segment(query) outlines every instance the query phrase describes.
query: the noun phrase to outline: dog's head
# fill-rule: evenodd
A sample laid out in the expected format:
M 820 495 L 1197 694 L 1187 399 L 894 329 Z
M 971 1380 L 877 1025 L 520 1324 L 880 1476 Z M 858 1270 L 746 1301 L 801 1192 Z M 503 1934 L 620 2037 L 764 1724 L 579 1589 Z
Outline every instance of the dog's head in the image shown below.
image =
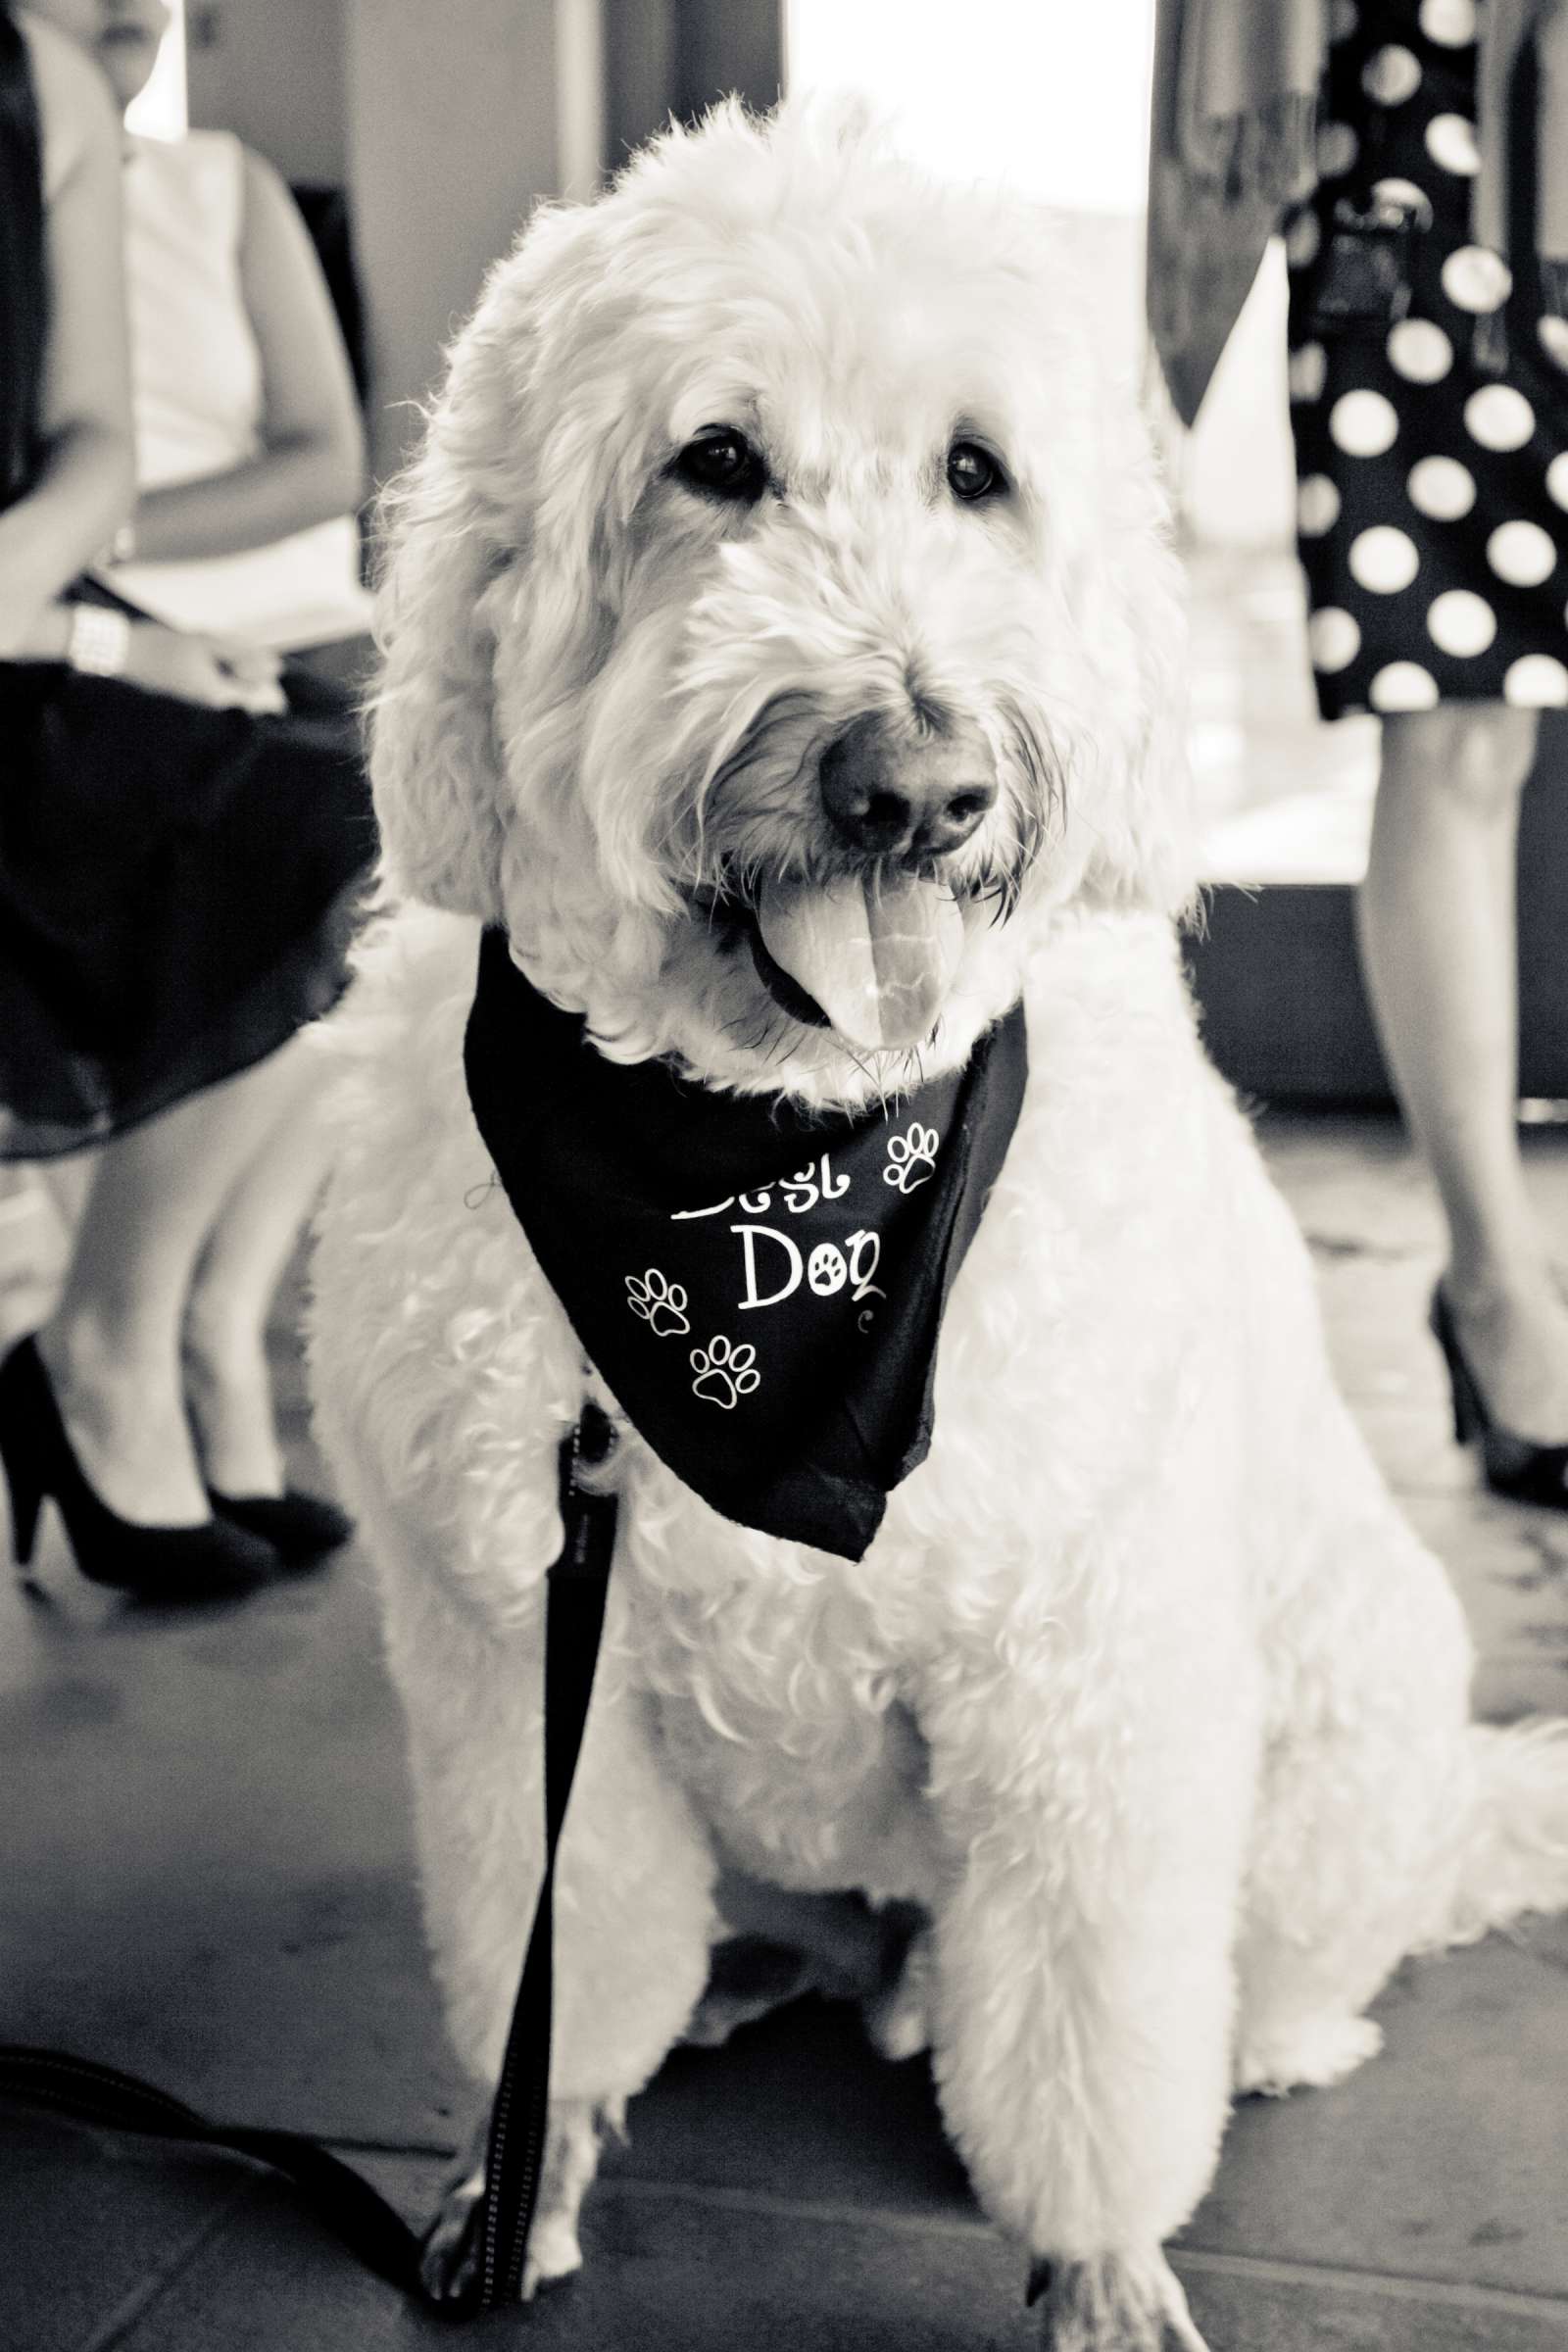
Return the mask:
M 391 878 L 412 896 L 505 922 L 527 973 L 619 1057 L 670 1051 L 723 1083 L 840 1089 L 890 1053 L 952 1059 L 1015 994 L 1031 928 L 1084 895 L 1174 908 L 1190 889 L 1184 780 L 1172 713 L 1178 609 L 1149 452 L 1129 395 L 1106 384 L 1089 306 L 1052 219 L 998 193 L 934 187 L 853 114 L 793 106 L 760 122 L 732 106 L 648 149 L 596 205 L 541 212 L 496 270 L 455 352 L 420 456 L 393 496 L 372 767 Z

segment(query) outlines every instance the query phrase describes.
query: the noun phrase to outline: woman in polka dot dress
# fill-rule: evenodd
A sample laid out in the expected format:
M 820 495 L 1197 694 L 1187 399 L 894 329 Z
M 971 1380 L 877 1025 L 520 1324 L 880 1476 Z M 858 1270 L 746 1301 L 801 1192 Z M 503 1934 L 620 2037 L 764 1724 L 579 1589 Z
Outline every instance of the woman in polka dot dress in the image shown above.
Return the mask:
M 1472 0 L 1386 0 L 1338 14 L 1318 135 L 1319 188 L 1289 225 L 1292 419 L 1298 459 L 1300 549 L 1311 595 L 1311 650 L 1324 717 L 1364 710 L 1400 714 L 1451 703 L 1499 702 L 1526 710 L 1568 701 L 1568 321 L 1540 314 L 1528 260 L 1511 291 L 1508 265 L 1471 241 L 1471 183 L 1480 162 L 1475 132 L 1476 15 Z M 1385 330 L 1324 332 L 1316 315 L 1323 255 L 1341 200 L 1375 192 L 1408 204 L 1417 227 L 1407 244 L 1408 314 Z M 1499 311 L 1506 324 L 1505 374 L 1482 368 L 1475 350 L 1478 320 Z
M 1513 267 L 1473 239 L 1478 56 L 1476 0 L 1337 0 L 1318 119 L 1318 189 L 1286 225 L 1291 273 L 1291 392 L 1312 663 L 1324 717 L 1370 710 L 1382 717 L 1382 768 L 1359 919 L 1364 969 L 1404 1109 L 1437 1180 L 1450 1232 L 1450 1256 L 1432 1313 L 1452 1375 L 1457 1432 L 1480 1440 L 1491 1484 L 1522 1498 L 1568 1508 L 1568 1317 L 1525 1192 L 1517 1142 L 1514 857 L 1519 793 L 1533 763 L 1540 710 L 1568 704 L 1568 324 L 1543 302 L 1540 268 L 1527 240 L 1514 239 Z M 1398 240 L 1407 309 L 1325 331 L 1324 276 L 1346 197 L 1359 210 L 1376 196 L 1403 209 L 1411 233 Z

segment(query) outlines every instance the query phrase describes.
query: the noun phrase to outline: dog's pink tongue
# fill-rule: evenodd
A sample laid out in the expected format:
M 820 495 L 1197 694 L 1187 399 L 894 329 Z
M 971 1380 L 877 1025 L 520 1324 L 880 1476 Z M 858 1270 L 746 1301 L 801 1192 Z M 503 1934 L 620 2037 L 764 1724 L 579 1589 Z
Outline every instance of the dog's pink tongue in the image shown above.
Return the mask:
M 837 1032 L 865 1049 L 902 1047 L 928 1036 L 954 980 L 965 938 L 960 911 L 951 894 L 933 882 L 906 878 L 880 883 L 849 877 L 828 886 L 783 883 L 765 886 L 758 909 L 758 925 L 769 956 L 818 1004 Z

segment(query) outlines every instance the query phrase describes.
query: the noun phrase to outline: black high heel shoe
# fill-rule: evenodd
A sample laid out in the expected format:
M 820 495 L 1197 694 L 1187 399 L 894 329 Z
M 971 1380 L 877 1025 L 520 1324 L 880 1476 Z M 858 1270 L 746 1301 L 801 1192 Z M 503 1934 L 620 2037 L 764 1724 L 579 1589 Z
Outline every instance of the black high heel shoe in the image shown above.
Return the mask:
M 1568 1510 L 1568 1444 L 1542 1445 L 1494 1423 L 1464 1354 L 1450 1305 L 1440 1284 L 1434 1292 L 1429 1322 L 1446 1359 L 1451 1388 L 1455 1442 L 1461 1445 L 1479 1443 L 1486 1481 L 1491 1490 L 1511 1499 L 1557 1510 Z
M 9 1489 L 17 1562 L 24 1569 L 31 1561 L 42 1501 L 52 1496 L 61 1514 L 78 1571 L 91 1582 L 158 1601 L 205 1600 L 247 1593 L 270 1578 L 279 1564 L 273 1547 L 257 1536 L 218 1518 L 191 1526 L 153 1526 L 125 1521 L 106 1505 L 87 1481 L 74 1452 L 45 1368 L 31 1337 L 15 1347 L 0 1367 L 0 1453 Z
M 312 1565 L 346 1544 L 354 1534 L 354 1521 L 333 1502 L 292 1488 L 279 1496 L 231 1496 L 209 1486 L 208 1496 L 217 1516 L 270 1544 L 285 1569 Z

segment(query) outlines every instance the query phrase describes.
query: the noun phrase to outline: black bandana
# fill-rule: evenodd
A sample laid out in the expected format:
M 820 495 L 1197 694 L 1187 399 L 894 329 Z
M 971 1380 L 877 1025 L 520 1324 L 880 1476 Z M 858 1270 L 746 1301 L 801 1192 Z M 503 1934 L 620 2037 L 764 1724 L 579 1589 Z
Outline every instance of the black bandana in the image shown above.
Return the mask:
M 470 1104 L 513 1208 L 587 1353 L 652 1450 L 717 1511 L 749 1527 L 851 1558 L 862 1557 L 883 1516 L 887 1493 L 923 1459 L 931 1442 L 936 1339 L 948 1295 L 1004 1160 L 1022 1102 L 1028 1056 L 1021 1005 L 981 1039 L 964 1068 L 856 1113 L 816 1113 L 773 1097 L 729 1097 L 683 1078 L 664 1060 L 615 1065 L 586 1042 L 583 1020 L 551 1005 L 513 963 L 504 932 L 485 932 L 464 1052 Z

